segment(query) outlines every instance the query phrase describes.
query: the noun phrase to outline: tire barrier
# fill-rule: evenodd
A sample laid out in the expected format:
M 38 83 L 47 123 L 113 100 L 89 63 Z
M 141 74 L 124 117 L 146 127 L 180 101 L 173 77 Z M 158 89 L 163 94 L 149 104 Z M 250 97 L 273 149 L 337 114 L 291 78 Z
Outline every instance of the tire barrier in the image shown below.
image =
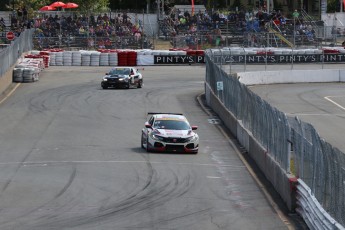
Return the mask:
M 26 55 L 24 59 L 19 60 L 18 64 L 14 67 L 12 76 L 12 81 L 18 83 L 28 83 L 38 81 L 40 72 L 45 68 L 45 63 L 44 58 L 39 55 L 34 55 L 30 54 L 32 55 Z
M 189 57 L 200 56 L 204 56 L 204 50 L 175 49 L 163 50 L 152 50 L 148 49 L 138 50 L 127 50 L 99 49 L 95 51 L 79 50 L 81 51 L 66 51 L 59 49 L 46 49 L 40 52 L 45 52 L 50 58 L 49 65 L 54 66 L 139 66 L 146 65 L 165 64 L 163 63 L 158 63 L 155 57 L 163 56 L 168 58 L 168 59 L 161 59 L 164 60 L 169 60 L 170 57 L 191 56 Z M 41 51 L 32 51 L 32 53 L 36 53 Z M 174 64 L 172 63 L 166 63 L 169 64 Z
M 52 49 L 44 51 L 50 54 L 50 65 L 54 66 L 76 66 L 80 65 L 85 66 L 137 66 L 167 64 L 191 64 L 195 63 L 204 64 L 204 50 L 179 49 L 157 50 L 144 49 L 140 50 L 116 49 L 99 49 L 95 51 L 88 51 L 84 50 L 76 51 L 64 51 L 60 49 Z M 210 49 L 217 63 L 227 64 L 231 63 L 236 64 L 250 64 L 267 63 L 274 64 L 305 63 L 321 62 L 330 63 L 345 63 L 345 49 L 342 47 L 324 47 L 320 49 L 300 49 L 296 50 L 285 48 L 275 48 L 273 47 L 259 48 L 225 47 L 221 49 Z

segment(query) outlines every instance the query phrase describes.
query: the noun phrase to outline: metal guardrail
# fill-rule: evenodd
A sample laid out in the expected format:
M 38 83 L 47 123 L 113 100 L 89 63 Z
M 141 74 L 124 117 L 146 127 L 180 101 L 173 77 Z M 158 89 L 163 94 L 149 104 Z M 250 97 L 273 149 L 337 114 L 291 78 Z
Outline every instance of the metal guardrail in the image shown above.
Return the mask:
M 340 230 L 344 230 L 345 228 L 341 225 L 328 214 L 313 195 L 310 188 L 300 179 L 298 179 L 297 192 L 298 199 L 297 203 L 299 207 L 296 210 L 299 215 L 301 215 L 310 229 L 321 230 L 333 230 L 337 229 Z

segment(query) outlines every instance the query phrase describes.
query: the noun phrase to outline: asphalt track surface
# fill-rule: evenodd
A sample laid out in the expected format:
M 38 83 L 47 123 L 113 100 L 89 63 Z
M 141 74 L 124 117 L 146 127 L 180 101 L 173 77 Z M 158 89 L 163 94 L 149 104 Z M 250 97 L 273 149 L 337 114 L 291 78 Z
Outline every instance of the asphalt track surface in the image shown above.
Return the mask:
M 185 230 L 246 229 L 300 229 L 302 225 L 296 215 L 287 213 L 280 199 L 265 181 L 259 175 L 254 175 L 255 167 L 243 160 L 246 154 L 237 148 L 236 141 L 221 126 L 208 121 L 213 117 L 212 111 L 203 107 L 198 98 L 204 91 L 205 66 L 163 66 L 159 67 L 146 67 L 141 71 L 144 76 L 144 87 L 140 89 L 114 89 L 103 90 L 100 86 L 101 77 L 110 67 L 51 67 L 43 71 L 38 82 L 17 85 L 10 96 L 0 101 L 0 230 L 9 230 L 93 229 L 102 230 L 149 230 L 153 229 L 164 230 L 181 229 Z M 183 112 L 193 125 L 198 125 L 198 133 L 201 138 L 199 154 L 147 153 L 140 147 L 140 135 L 148 112 Z
M 340 150 L 345 153 L 345 143 L 342 136 L 345 132 L 345 83 L 300 83 L 298 84 L 287 84 L 265 85 L 258 85 L 250 87 L 250 89 L 266 101 L 281 111 L 292 117 L 297 117 L 301 120 L 306 122 L 312 124 L 321 137 L 329 143 Z

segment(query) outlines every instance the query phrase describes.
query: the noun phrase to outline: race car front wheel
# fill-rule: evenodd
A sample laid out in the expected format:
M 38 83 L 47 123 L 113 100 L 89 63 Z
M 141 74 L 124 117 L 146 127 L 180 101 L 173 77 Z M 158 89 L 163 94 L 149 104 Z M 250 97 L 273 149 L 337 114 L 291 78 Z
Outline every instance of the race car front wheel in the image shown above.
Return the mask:
M 142 88 L 142 85 L 143 81 L 141 80 L 139 80 L 137 86 L 137 88 Z
M 143 132 L 142 134 L 141 141 L 141 147 L 147 151 L 145 152 L 150 152 L 148 146 L 148 138 L 144 136 Z M 143 145 L 146 144 L 146 147 Z

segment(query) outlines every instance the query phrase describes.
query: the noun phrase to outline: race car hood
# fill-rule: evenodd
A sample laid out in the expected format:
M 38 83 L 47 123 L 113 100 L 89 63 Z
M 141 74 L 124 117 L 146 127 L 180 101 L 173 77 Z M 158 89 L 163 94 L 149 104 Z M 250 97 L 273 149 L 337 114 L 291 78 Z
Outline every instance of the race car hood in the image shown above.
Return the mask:
M 176 130 L 160 129 L 156 129 L 155 131 L 157 135 L 164 137 L 180 137 L 180 138 L 184 137 L 188 137 L 194 134 L 193 133 L 191 130 Z
M 107 75 L 104 77 L 109 78 L 124 78 L 130 76 L 128 75 Z

